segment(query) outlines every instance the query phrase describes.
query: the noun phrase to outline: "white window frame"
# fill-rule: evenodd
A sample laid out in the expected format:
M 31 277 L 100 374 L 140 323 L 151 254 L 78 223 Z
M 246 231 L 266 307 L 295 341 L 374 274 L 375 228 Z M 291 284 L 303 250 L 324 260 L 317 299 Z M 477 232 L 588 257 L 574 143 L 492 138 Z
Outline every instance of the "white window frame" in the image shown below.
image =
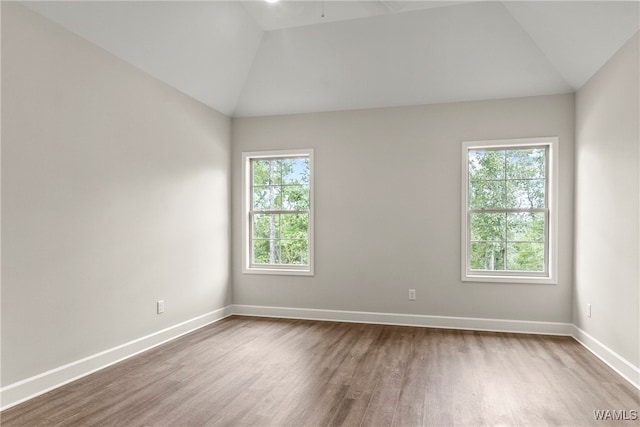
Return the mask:
M 243 221 L 242 234 L 243 273 L 253 274 L 291 275 L 314 276 L 314 153 L 314 149 L 295 149 L 291 150 L 281 150 L 242 152 L 242 179 L 243 190 L 242 207 Z M 251 160 L 258 159 L 275 159 L 297 157 L 307 156 L 309 160 L 309 216 L 308 223 L 309 265 L 255 265 L 251 263 L 251 221 L 252 217 L 251 192 Z
M 466 141 L 462 143 L 462 193 L 461 238 L 461 281 L 466 282 L 478 282 L 540 284 L 557 284 L 557 274 L 558 264 L 557 260 L 558 250 L 557 234 L 558 212 L 558 137 L 542 137 L 540 138 L 530 138 L 495 140 L 479 141 Z M 483 149 L 513 149 L 543 146 L 547 148 L 546 169 L 546 191 L 545 195 L 547 211 L 545 249 L 546 257 L 545 261 L 546 271 L 542 273 L 507 271 L 478 271 L 469 269 L 470 224 L 469 193 L 469 178 L 468 155 L 470 150 Z

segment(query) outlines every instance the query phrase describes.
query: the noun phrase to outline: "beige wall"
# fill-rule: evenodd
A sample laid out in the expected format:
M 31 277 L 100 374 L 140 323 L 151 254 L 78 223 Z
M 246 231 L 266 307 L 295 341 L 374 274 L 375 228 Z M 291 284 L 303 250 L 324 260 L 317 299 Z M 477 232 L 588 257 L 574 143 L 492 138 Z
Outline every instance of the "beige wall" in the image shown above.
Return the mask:
M 639 98 L 640 94 L 639 51 L 639 37 L 637 33 L 576 95 L 576 146 L 575 291 L 573 320 L 576 325 L 637 367 L 640 366 L 640 230 L 639 226 L 640 210 L 640 121 Z M 587 304 L 592 304 L 592 318 L 587 317 Z
M 110 348 L 230 304 L 229 249 L 229 192 L 230 120 L 17 4 L 2 1 L 2 382 L 3 386 Z M 156 299 L 166 300 L 166 314 L 156 315 Z
M 570 94 L 529 98 L 340 112 L 239 119 L 233 121 L 232 134 L 233 279 L 235 304 L 507 319 L 564 322 L 571 320 L 573 224 L 574 97 Z M 559 281 L 557 285 L 523 285 L 460 282 L 461 141 L 559 135 L 560 147 Z M 288 148 L 315 148 L 315 175 L 316 277 L 263 276 L 243 274 L 241 266 L 241 153 L 245 151 Z M 417 301 L 408 301 L 408 288 L 417 289 Z

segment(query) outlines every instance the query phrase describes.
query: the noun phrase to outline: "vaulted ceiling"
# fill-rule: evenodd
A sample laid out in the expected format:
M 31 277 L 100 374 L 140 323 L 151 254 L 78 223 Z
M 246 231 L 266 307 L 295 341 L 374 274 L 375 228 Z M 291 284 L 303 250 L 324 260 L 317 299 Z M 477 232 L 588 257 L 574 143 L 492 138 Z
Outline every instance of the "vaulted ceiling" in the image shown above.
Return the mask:
M 408 105 L 565 93 L 577 90 L 640 28 L 640 4 L 636 1 L 415 1 L 390 0 L 368 1 L 309 1 L 297 0 L 270 4 L 263 1 L 120 1 L 24 2 L 30 8 L 179 90 L 227 115 L 239 117 Z

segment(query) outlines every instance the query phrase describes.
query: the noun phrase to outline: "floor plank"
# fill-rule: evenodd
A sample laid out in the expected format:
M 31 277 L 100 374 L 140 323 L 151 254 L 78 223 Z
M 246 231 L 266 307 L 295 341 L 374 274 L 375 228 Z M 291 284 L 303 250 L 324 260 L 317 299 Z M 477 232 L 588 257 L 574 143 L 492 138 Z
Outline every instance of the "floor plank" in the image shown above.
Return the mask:
M 525 426 L 637 426 L 638 420 L 595 420 L 593 410 L 640 411 L 640 392 L 571 338 L 347 323 L 241 317 L 233 316 L 0 413 L 0 425 L 5 426 L 418 426 L 481 426 L 488 425 Z

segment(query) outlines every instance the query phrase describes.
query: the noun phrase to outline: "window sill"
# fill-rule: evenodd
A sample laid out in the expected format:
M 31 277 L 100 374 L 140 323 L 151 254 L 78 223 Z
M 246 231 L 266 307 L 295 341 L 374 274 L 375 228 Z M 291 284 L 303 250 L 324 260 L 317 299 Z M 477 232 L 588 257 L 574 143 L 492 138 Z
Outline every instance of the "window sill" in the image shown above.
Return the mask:
M 494 283 L 517 284 L 544 284 L 553 285 L 557 284 L 556 278 L 531 276 L 513 276 L 491 275 L 480 275 L 468 274 L 462 276 L 461 280 L 465 282 Z
M 300 276 L 314 276 L 314 273 L 312 269 L 293 269 L 271 268 L 266 268 L 252 267 L 243 269 L 243 274 L 254 274 L 267 275 Z

